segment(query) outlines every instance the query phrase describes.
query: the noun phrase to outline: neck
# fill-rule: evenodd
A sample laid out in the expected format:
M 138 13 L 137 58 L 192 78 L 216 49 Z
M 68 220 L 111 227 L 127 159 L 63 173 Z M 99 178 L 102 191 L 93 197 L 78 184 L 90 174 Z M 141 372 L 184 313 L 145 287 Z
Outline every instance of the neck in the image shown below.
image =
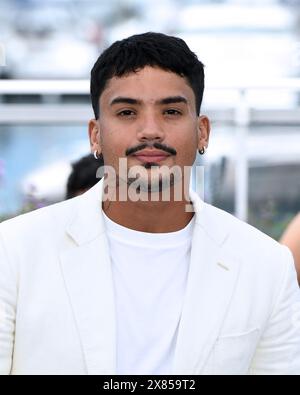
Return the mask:
M 162 199 L 162 192 L 152 195 L 152 199 L 145 199 L 145 195 L 141 194 L 141 199 L 137 201 L 128 200 L 124 201 L 116 199 L 111 200 L 107 199 L 102 203 L 102 208 L 105 214 L 113 221 L 121 225 L 134 230 L 151 233 L 159 233 L 174 232 L 182 229 L 190 222 L 193 217 L 194 213 L 186 209 L 187 205 L 191 208 L 191 201 L 187 198 L 186 198 L 182 190 L 182 200 L 175 199 L 174 194 L 174 188 L 172 187 L 169 192 L 170 194 L 170 198 L 167 202 Z M 114 196 L 119 197 L 118 189 Z M 155 195 L 155 202 L 153 198 Z

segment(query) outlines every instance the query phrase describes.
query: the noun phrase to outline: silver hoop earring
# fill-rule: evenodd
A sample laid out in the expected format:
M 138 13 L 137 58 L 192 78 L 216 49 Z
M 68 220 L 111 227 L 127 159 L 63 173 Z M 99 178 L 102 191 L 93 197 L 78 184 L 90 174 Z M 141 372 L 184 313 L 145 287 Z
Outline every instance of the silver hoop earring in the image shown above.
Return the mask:
M 99 159 L 98 154 L 96 149 L 94 152 L 94 157 L 97 161 Z

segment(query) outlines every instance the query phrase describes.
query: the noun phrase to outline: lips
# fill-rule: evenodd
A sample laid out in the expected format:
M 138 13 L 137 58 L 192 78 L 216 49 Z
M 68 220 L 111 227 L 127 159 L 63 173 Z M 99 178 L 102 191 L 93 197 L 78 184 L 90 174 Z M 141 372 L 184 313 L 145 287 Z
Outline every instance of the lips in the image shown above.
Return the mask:
M 146 151 L 148 150 L 144 150 L 132 155 L 141 161 L 144 162 L 159 162 L 164 160 L 171 155 L 163 151 L 156 150 Z

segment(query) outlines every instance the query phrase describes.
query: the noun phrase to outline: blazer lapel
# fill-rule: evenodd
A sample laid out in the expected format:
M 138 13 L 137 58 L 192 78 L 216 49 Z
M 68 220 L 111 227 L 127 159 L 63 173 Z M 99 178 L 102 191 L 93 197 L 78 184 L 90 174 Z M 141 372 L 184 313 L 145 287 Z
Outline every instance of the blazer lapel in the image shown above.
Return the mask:
M 88 374 L 116 374 L 116 326 L 114 293 L 109 250 L 101 210 L 103 179 L 95 187 L 74 201 L 74 215 L 67 228 L 68 239 L 61 252 L 60 257 L 62 271 L 82 346 Z M 227 249 L 225 240 L 229 232 L 221 227 L 219 221 L 214 222 L 214 216 L 208 215 L 206 206 L 196 194 L 191 191 L 190 195 L 196 214 L 195 226 L 192 243 L 191 259 L 186 292 L 178 334 L 173 369 L 174 374 L 197 374 L 201 372 L 219 333 L 229 305 L 239 273 L 239 260 Z
M 61 267 L 67 290 L 81 342 L 88 374 L 115 374 L 116 368 L 116 340 L 115 309 L 110 257 L 107 241 L 104 231 L 103 221 L 101 213 L 101 200 L 102 182 L 100 181 L 94 188 L 77 200 L 77 213 L 66 230 L 71 239 L 60 255 Z
M 190 266 L 186 292 L 178 334 L 173 370 L 173 374 L 200 374 L 217 338 L 231 300 L 238 277 L 240 262 L 231 252 L 227 251 L 225 239 L 228 234 L 227 229 L 220 229 L 220 223 L 213 224 L 214 219 L 209 217 L 204 203 L 193 192 L 191 196 L 196 210 L 195 230 L 193 235 Z

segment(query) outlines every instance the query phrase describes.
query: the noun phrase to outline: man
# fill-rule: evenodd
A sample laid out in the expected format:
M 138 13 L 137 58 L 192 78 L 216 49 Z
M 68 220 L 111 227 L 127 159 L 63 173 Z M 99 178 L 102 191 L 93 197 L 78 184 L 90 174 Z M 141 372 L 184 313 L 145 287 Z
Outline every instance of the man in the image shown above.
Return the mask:
M 208 145 L 210 129 L 209 118 L 199 115 L 204 85 L 203 65 L 181 39 L 155 33 L 147 33 L 116 42 L 101 55 L 92 70 L 91 93 L 95 117 L 89 124 L 91 149 L 96 158 L 103 154 L 105 176 L 97 185 L 81 196 L 9 221 L 0 225 L 0 299 L 2 303 L 2 317 L 0 331 L 0 373 L 5 374 L 285 374 L 300 374 L 300 331 L 299 322 L 300 298 L 292 256 L 288 249 L 227 213 L 204 203 L 196 193 L 188 190 L 190 171 L 198 150 L 202 155 Z

